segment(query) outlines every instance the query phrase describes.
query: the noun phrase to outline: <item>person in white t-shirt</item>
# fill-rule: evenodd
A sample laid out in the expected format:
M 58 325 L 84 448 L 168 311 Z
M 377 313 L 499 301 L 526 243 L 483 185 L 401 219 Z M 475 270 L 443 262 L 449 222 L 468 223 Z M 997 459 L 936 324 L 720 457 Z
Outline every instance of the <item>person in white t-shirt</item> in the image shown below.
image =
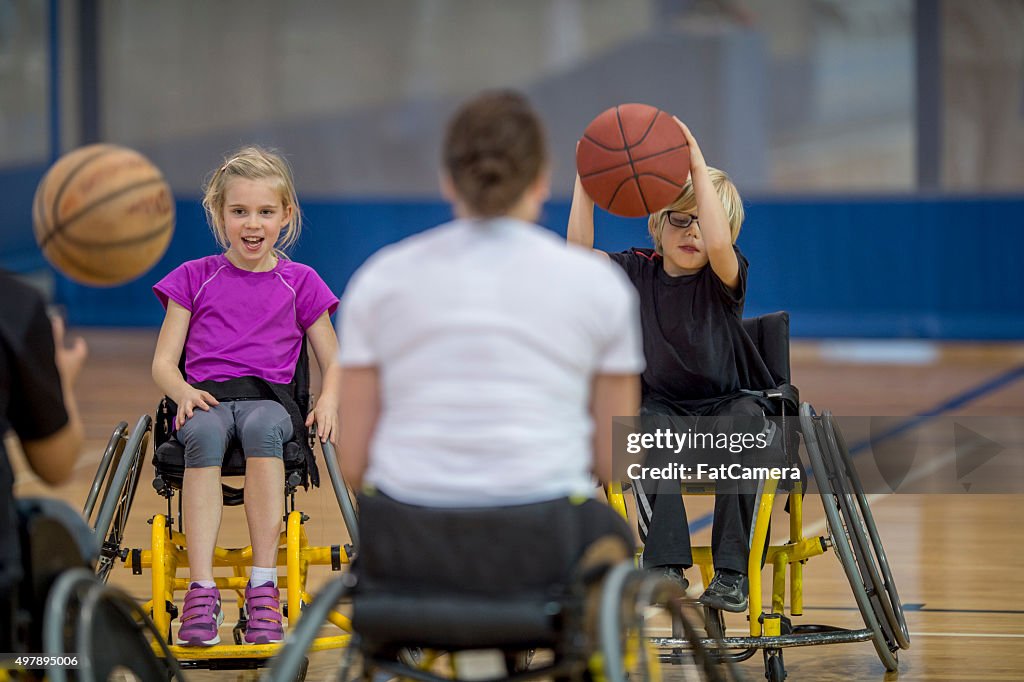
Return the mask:
M 633 556 L 633 534 L 612 508 L 594 499 L 596 479 L 612 480 L 612 416 L 635 415 L 639 405 L 639 373 L 644 367 L 636 293 L 622 272 L 589 250 L 567 245 L 560 237 L 534 224 L 550 191 L 544 130 L 528 102 L 516 92 L 487 92 L 463 105 L 448 125 L 443 151 L 442 189 L 457 219 L 379 250 L 355 273 L 342 299 L 339 319 L 341 380 L 339 462 L 347 483 L 360 490 L 360 526 L 365 539 L 353 571 L 367 570 L 374 562 L 384 562 L 389 577 L 441 589 L 507 593 L 540 575 L 533 567 L 539 563 L 587 565 L 599 547 L 605 564 Z M 476 518 L 493 519 L 498 509 L 526 521 L 512 532 L 480 532 Z M 479 515 L 463 514 L 429 536 L 420 519 L 469 508 Z M 398 556 L 416 556 L 406 567 Z M 449 554 L 462 552 L 463 560 L 451 561 Z

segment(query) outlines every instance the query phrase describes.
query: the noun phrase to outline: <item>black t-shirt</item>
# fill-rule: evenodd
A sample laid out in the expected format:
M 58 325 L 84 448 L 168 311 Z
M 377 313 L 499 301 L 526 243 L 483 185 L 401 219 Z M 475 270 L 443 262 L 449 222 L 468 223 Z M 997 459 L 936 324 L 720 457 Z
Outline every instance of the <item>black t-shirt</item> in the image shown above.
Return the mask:
M 42 297 L 37 291 L 0 271 L 0 436 L 12 428 L 21 440 L 36 440 L 52 435 L 68 423 L 68 417 L 64 405 L 61 384 L 54 360 L 54 344 L 51 326 Z M 13 493 L 13 473 L 7 454 L 0 439 L 0 588 L 9 586 L 21 576 Z
M 652 250 L 637 248 L 608 256 L 623 268 L 639 292 L 646 368 L 642 376 L 643 396 L 669 402 L 687 408 L 746 389 L 758 390 L 773 387 L 774 383 L 755 346 L 742 327 L 742 316 L 746 290 L 748 261 L 734 245 L 739 265 L 739 281 L 735 290 L 729 289 L 708 265 L 695 274 L 674 277 L 665 272 L 661 257 Z

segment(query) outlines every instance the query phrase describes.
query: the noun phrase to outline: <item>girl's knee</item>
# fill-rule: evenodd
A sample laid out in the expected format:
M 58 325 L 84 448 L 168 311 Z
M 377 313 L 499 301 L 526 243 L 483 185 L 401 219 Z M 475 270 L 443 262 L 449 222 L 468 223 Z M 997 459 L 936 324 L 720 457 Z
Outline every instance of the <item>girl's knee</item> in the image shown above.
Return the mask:
M 247 408 L 247 413 L 239 422 L 239 437 L 246 457 L 283 457 L 283 445 L 292 438 L 293 430 L 290 416 L 279 403 L 268 401 L 259 401 L 258 405 L 254 403 Z
M 177 432 L 176 437 L 185 449 L 185 465 L 189 468 L 220 466 L 230 437 L 229 428 L 219 412 L 213 412 L 219 408 L 213 407 L 210 412 L 197 410 Z

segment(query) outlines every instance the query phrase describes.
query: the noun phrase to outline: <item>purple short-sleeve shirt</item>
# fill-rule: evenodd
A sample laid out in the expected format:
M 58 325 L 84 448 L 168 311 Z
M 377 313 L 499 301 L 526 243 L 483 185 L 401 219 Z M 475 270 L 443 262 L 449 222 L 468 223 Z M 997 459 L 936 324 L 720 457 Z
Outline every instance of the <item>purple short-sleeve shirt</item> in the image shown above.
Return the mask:
M 291 381 L 306 331 L 324 312 L 335 313 L 339 300 L 311 267 L 281 258 L 272 270 L 265 272 L 252 272 L 236 267 L 222 254 L 183 263 L 152 287 L 165 308 L 171 299 L 191 312 L 188 337 L 185 344 L 186 380 L 190 383 L 212 380 L 220 381 L 243 376 L 254 376 L 273 383 L 285 384 Z

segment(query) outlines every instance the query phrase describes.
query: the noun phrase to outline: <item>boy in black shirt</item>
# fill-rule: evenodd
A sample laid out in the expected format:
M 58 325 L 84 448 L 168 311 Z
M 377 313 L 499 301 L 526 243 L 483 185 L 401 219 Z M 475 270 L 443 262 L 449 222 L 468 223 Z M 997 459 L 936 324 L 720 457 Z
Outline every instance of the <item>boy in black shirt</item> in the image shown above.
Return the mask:
M 690 130 L 677 119 L 690 148 L 690 179 L 674 204 L 648 217 L 654 250 L 637 248 L 607 256 L 624 269 L 639 292 L 646 368 L 642 376 L 642 415 L 645 430 L 658 427 L 657 420 L 676 417 L 692 418 L 702 431 L 724 433 L 764 431 L 770 439 L 773 427 L 765 419 L 765 404 L 742 390 L 773 388 L 773 380 L 741 323 L 746 289 L 747 261 L 735 244 L 744 216 L 740 195 L 725 173 L 708 167 Z M 716 575 L 699 600 L 709 607 L 736 612 L 746 611 L 748 596 L 747 564 L 755 495 L 721 481 L 716 489 L 712 549 Z M 637 490 L 638 523 L 644 544 L 643 563 L 646 568 L 659 568 L 688 586 L 683 570 L 693 564 L 686 516 L 678 480 L 660 489 L 668 494 Z M 568 241 L 588 247 L 593 247 L 593 204 L 577 177 L 568 229 Z M 660 466 L 673 456 L 667 452 L 649 453 L 661 462 Z

